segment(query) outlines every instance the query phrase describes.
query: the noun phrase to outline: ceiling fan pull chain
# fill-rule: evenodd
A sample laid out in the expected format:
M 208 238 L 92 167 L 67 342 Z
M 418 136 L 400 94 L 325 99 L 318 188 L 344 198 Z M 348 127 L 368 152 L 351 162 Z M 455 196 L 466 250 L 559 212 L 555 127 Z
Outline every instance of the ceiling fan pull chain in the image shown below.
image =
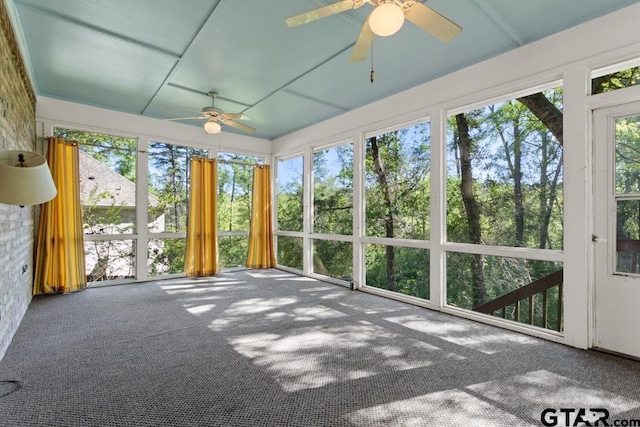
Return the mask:
M 373 45 L 373 41 L 372 39 L 371 48 L 371 62 L 370 81 L 372 85 L 374 81 L 374 75 L 373 60 L 374 52 Z

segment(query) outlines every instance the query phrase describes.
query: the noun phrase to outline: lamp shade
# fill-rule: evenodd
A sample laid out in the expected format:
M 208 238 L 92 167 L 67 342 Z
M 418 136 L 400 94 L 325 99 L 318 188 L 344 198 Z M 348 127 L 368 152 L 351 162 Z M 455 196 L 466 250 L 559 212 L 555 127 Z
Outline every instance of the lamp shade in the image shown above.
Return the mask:
M 385 2 L 379 4 L 371 13 L 369 17 L 369 27 L 373 33 L 379 36 L 390 36 L 400 30 L 404 22 L 404 13 L 401 7 L 393 2 Z
M 216 121 L 212 119 L 211 119 L 205 123 L 204 126 L 205 131 L 209 134 L 213 134 L 218 133 L 221 131 L 221 125 Z
M 0 152 L 0 203 L 23 206 L 40 204 L 50 200 L 57 195 L 57 191 L 45 158 L 38 154 L 26 151 L 13 150 Z

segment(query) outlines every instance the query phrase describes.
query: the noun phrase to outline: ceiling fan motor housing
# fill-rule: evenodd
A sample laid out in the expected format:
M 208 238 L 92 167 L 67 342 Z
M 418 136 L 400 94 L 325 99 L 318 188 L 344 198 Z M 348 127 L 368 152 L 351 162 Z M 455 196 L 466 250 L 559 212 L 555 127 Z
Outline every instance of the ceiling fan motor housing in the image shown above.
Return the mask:
M 203 115 L 204 114 L 211 115 L 219 115 L 223 113 L 223 110 L 216 107 L 204 107 L 202 110 Z

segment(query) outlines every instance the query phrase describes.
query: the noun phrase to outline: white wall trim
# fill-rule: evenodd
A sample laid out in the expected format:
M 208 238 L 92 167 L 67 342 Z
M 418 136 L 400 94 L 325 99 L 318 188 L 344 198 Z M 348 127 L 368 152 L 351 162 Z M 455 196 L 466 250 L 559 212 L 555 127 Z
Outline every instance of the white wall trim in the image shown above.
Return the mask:
M 48 123 L 54 126 L 65 126 L 73 128 L 146 139 L 182 145 L 186 145 L 220 151 L 229 151 L 269 157 L 272 151 L 272 143 L 268 140 L 226 132 L 223 130 L 220 134 L 210 135 L 206 134 L 202 128 L 194 126 L 121 112 L 45 97 L 38 97 L 36 108 L 36 121 Z

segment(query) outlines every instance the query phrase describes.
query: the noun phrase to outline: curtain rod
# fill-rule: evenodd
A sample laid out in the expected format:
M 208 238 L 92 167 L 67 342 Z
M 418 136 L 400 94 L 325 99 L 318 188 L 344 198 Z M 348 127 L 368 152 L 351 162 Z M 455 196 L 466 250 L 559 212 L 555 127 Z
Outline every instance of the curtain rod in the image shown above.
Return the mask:
M 218 163 L 231 164 L 243 166 L 254 166 L 263 167 L 266 165 L 263 163 L 245 163 L 234 161 L 222 160 L 218 159 Z
M 76 141 L 69 141 L 65 140 L 65 142 L 76 144 L 80 146 L 83 145 L 102 148 L 116 150 L 129 151 L 130 149 L 122 147 L 116 147 L 90 143 L 80 143 Z M 229 160 L 225 160 L 217 159 L 219 163 L 232 164 L 243 166 L 255 166 L 262 167 L 266 165 L 263 163 L 246 163 L 235 161 Z M 139 152 L 145 153 L 148 151 L 143 150 L 139 150 L 133 149 Z M 184 147 L 187 148 L 191 148 L 198 149 L 197 147 Z

